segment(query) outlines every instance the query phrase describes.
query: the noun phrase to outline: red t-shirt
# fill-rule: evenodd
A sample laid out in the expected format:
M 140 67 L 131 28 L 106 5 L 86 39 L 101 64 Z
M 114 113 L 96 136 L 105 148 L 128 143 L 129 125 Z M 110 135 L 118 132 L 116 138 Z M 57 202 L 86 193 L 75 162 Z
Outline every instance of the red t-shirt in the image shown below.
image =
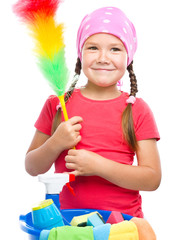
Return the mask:
M 135 153 L 130 148 L 124 140 L 121 128 L 121 115 L 126 106 L 126 99 L 128 98 L 128 94 L 123 92 L 118 98 L 107 100 L 94 100 L 86 98 L 81 94 L 80 89 L 76 89 L 66 105 L 69 118 L 75 116 L 79 116 L 83 117 L 82 128 L 80 132 L 82 139 L 75 148 L 92 151 L 104 157 L 117 162 L 125 164 L 132 165 L 133 163 Z M 102 178 L 97 176 L 80 176 L 75 178 L 77 179 L 70 184 L 74 189 L 76 196 L 74 196 L 69 192 L 67 187 L 64 187 L 60 195 L 61 208 L 64 209 L 83 208 L 109 210 L 113 210 L 118 211 L 138 217 L 143 217 L 141 206 L 141 197 L 138 191 L 121 188 Z M 135 103 L 132 107 L 135 131 L 136 136 L 138 141 L 148 139 L 154 138 L 158 140 L 160 139 L 158 131 L 152 112 L 146 103 L 142 99 L 137 98 Z M 55 96 L 50 96 L 47 100 L 35 125 L 38 130 L 48 135 L 51 135 L 51 128 L 54 117 L 56 113 L 56 107 L 60 100 Z M 65 167 L 65 157 L 68 151 L 63 151 L 55 162 L 55 173 L 61 173 L 69 170 Z

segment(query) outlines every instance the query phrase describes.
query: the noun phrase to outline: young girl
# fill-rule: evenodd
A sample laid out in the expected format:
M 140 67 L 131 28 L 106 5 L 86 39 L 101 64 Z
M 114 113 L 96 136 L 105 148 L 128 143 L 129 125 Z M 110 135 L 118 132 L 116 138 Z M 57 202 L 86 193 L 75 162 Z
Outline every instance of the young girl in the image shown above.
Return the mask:
M 81 69 L 88 80 L 85 86 L 79 88 L 75 88 L 76 82 L 75 80 L 70 89 L 65 96 L 66 105 L 68 113 L 70 119 L 64 123 L 63 116 L 57 96 L 50 96 L 47 100 L 35 125 L 37 130 L 27 153 L 25 163 L 27 172 L 33 176 L 47 172 L 54 162 L 56 173 L 70 172 L 76 175 L 76 181 L 71 184 L 74 189 L 76 196 L 72 196 L 67 187 L 64 188 L 60 196 L 61 206 L 62 209 L 74 208 L 81 208 L 111 210 L 119 211 L 137 217 L 143 217 L 141 202 L 141 197 L 138 191 L 152 191 L 157 189 L 160 183 L 161 177 L 161 172 L 160 161 L 156 143 L 159 139 L 159 135 L 153 115 L 147 104 L 140 98 L 136 98 L 137 88 L 137 84 L 136 77 L 133 70 L 133 59 L 137 46 L 137 40 L 134 26 L 122 11 L 116 8 L 109 7 L 96 10 L 84 18 L 79 28 L 77 38 L 77 45 L 78 57 L 75 71 L 76 73 L 75 79 L 78 79 Z M 120 82 L 127 69 L 130 77 L 131 87 L 130 94 L 120 91 L 117 86 Z M 138 161 L 138 166 L 132 166 L 135 153 Z

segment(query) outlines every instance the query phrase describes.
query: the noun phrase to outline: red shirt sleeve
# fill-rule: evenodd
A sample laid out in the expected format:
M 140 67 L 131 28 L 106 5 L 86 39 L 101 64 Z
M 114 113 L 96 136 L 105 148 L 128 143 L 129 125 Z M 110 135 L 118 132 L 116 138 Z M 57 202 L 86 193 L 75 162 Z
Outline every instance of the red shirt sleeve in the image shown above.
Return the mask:
M 154 117 L 153 113 L 147 103 L 145 102 L 140 98 L 139 97 L 133 107 L 133 116 L 135 129 L 135 133 L 138 141 L 143 140 L 155 138 L 157 140 L 161 139 L 160 138 L 160 137 L 156 123 Z
M 37 120 L 34 125 L 38 130 L 48 135 L 51 135 L 51 132 L 53 120 L 56 113 L 57 112 L 56 107 L 58 105 L 59 101 L 58 97 L 53 95 L 51 95 L 46 101 Z

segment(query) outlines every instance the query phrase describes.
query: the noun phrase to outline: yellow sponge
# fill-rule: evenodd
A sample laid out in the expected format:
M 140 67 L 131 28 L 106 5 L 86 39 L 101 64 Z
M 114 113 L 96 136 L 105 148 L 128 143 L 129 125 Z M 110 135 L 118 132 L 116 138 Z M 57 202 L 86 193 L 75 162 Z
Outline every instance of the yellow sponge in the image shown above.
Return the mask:
M 88 217 L 96 213 L 99 213 L 97 211 L 87 214 L 82 215 L 74 217 L 73 218 L 71 222 L 70 221 L 71 226 L 86 226 L 87 225 L 87 221 Z
M 139 240 L 138 230 L 136 226 L 136 224 L 131 221 L 123 221 L 123 222 L 116 224 L 112 224 L 111 226 L 109 238 L 108 240 Z

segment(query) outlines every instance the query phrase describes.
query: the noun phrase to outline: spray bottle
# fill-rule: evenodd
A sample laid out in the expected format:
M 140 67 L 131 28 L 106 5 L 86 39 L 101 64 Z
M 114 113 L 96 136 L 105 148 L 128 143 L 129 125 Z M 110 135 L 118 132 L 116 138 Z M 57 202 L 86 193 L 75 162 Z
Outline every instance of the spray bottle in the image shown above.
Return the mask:
M 38 175 L 38 180 L 43 183 L 45 184 L 46 190 L 46 194 L 45 199 L 52 199 L 55 204 L 58 208 L 60 211 L 60 204 L 59 195 L 62 190 L 64 185 L 66 184 L 66 185 L 72 194 L 75 195 L 73 188 L 69 185 L 70 182 L 75 180 L 75 175 L 71 174 L 60 173 L 57 173 L 53 174 L 46 174 Z

